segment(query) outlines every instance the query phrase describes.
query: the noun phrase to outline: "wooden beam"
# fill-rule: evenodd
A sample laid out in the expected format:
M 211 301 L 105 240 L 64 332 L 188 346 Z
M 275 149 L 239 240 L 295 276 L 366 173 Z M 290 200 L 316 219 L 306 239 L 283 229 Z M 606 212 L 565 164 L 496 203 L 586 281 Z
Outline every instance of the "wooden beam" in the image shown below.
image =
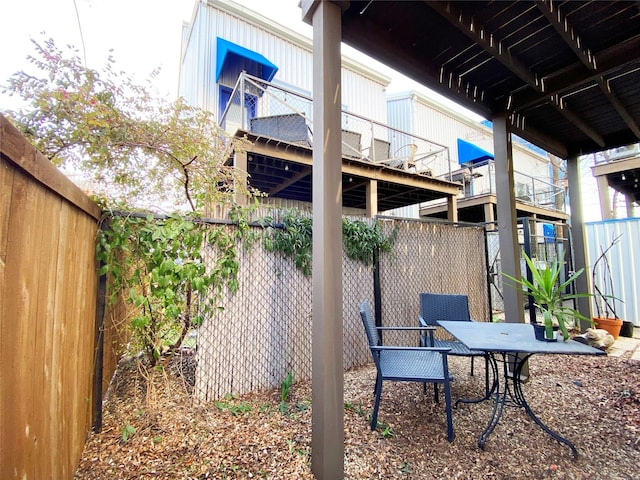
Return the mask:
M 592 83 L 601 77 L 636 64 L 640 67 L 640 59 L 636 53 L 640 50 L 640 35 L 639 35 L 594 55 L 595 59 L 596 70 L 589 70 L 579 61 L 574 63 L 543 78 L 545 93 L 527 90 L 512 94 L 508 103 L 511 111 L 520 111 L 547 103 L 552 95 L 563 95 Z
M 595 58 L 589 49 L 584 49 L 580 38 L 571 25 L 566 16 L 562 14 L 557 4 L 549 0 L 536 0 L 536 5 L 559 35 L 583 64 L 590 70 L 596 70 Z
M 602 148 L 604 148 L 606 144 L 604 138 L 580 117 L 569 108 L 568 109 L 567 103 L 553 97 L 551 103 L 557 111 L 573 124 L 598 145 Z
M 454 2 L 443 2 L 432 0 L 427 0 L 426 3 L 435 11 L 443 17 L 471 40 L 535 90 L 539 92 L 543 92 L 543 86 L 538 77 L 522 62 L 517 58 L 511 55 L 510 49 L 503 45 L 501 41 L 490 35 L 486 34 L 490 30 L 486 30 L 471 18 L 465 18 L 461 10 L 457 9 Z
M 269 191 L 268 194 L 272 196 L 287 188 L 292 185 L 296 183 L 300 180 L 311 174 L 312 170 L 311 167 L 304 167 L 301 171 L 297 173 L 287 180 Z
M 603 93 L 608 100 L 614 107 L 617 112 L 637 138 L 640 139 L 640 129 L 637 123 L 613 91 L 609 82 L 598 78 L 598 83 Z

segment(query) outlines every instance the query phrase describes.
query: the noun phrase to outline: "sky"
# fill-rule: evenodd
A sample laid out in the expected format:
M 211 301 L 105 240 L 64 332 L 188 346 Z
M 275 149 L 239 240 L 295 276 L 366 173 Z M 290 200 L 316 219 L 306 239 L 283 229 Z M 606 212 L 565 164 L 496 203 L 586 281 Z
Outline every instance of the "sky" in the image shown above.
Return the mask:
M 182 23 L 190 20 L 195 6 L 195 0 L 53 0 L 30 0 L 24 1 L 0 0 L 0 40 L 5 47 L 0 52 L 0 90 L 12 74 L 20 70 L 28 71 L 33 68 L 26 60 L 26 56 L 35 52 L 30 39 L 41 41 L 52 37 L 60 48 L 70 43 L 79 49 L 81 57 L 86 54 L 87 67 L 98 69 L 102 68 L 111 49 L 118 68 L 134 75 L 140 84 L 159 66 L 162 72 L 154 79 L 154 85 L 161 95 L 174 99 L 177 94 L 178 70 Z M 311 39 L 313 28 L 302 21 L 299 0 L 237 0 L 241 4 Z M 388 89 L 389 93 L 411 90 L 418 90 L 476 120 L 481 118 L 420 85 L 347 46 L 343 46 L 343 53 L 374 68 L 393 79 Z M 16 108 L 18 100 L 0 94 L 0 108 Z
M 143 84 L 159 66 L 160 72 L 152 82 L 160 95 L 172 100 L 177 96 L 178 72 L 182 25 L 184 21 L 190 21 L 197 0 L 74 0 L 0 0 L 0 110 L 21 107 L 21 100 L 1 93 L 10 75 L 21 70 L 29 72 L 34 68 L 25 57 L 35 52 L 31 39 L 41 42 L 52 37 L 59 48 L 69 44 L 77 48 L 81 57 L 86 56 L 87 67 L 100 70 L 111 52 L 116 62 L 116 69 L 132 74 L 137 83 Z M 238 0 L 242 5 L 310 38 L 313 29 L 301 20 L 300 0 Z M 482 119 L 461 107 L 349 47 L 343 46 L 342 53 L 374 68 L 392 79 L 387 91 L 392 93 L 410 90 L 416 90 L 475 120 Z M 588 205 L 584 205 L 585 220 L 597 220 L 599 215 L 597 197 L 591 193 L 583 196 Z M 583 191 L 592 192 L 595 184 L 590 171 L 583 171 Z

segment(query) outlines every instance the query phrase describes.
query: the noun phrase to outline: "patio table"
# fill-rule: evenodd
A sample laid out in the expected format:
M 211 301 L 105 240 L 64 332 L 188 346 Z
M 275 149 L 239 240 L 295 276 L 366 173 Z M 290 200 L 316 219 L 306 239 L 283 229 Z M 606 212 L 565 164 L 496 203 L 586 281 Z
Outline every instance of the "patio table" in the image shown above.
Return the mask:
M 576 447 L 569 441 L 547 426 L 534 414 L 526 400 L 522 387 L 522 369 L 528 358 L 535 354 L 576 355 L 606 355 L 603 351 L 572 340 L 565 342 L 560 340 L 554 342 L 535 340 L 532 325 L 521 323 L 506 323 L 438 321 L 438 324 L 470 349 L 483 351 L 489 354 L 489 364 L 493 374 L 493 384 L 483 399 L 467 401 L 473 403 L 485 400 L 493 399 L 494 403 L 491 416 L 478 441 L 478 446 L 483 449 L 487 439 L 500 420 L 504 406 L 508 398 L 517 406 L 523 408 L 537 425 L 559 442 L 564 443 L 572 450 L 574 458 L 578 455 Z M 502 376 L 499 372 L 498 362 L 502 362 L 503 368 Z

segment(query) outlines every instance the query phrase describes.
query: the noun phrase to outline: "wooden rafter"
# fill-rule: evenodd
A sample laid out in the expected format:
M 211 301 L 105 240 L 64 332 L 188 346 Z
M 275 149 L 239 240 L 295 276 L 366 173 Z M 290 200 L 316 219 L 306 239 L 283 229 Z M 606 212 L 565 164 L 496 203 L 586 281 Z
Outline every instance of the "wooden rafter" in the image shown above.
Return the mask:
M 612 105 L 620 116 L 625 122 L 629 128 L 635 135 L 640 140 L 640 129 L 637 123 L 610 87 L 610 83 L 599 78 L 598 83 L 604 95 Z
M 524 91 L 512 94 L 510 103 L 513 110 L 518 111 L 538 106 L 548 102 L 551 95 L 563 95 L 569 93 L 612 73 L 623 69 L 627 69 L 634 64 L 640 65 L 640 58 L 629 53 L 640 51 L 640 34 L 630 40 L 623 42 L 601 52 L 595 53 L 595 63 L 598 67 L 597 71 L 589 70 L 579 61 L 553 74 L 546 76 L 543 80 L 545 87 L 546 93 L 542 94 L 538 92 Z
M 301 171 L 297 173 L 287 180 L 271 190 L 268 193 L 273 196 L 283 190 L 296 183 L 300 180 L 311 174 L 311 167 L 304 167 Z
M 596 66 L 595 57 L 589 49 L 585 49 L 579 36 L 557 6 L 552 0 L 536 0 L 536 5 L 551 25 L 579 59 L 589 70 L 596 70 Z
M 469 38 L 522 80 L 528 85 L 538 92 L 543 92 L 543 85 L 539 78 L 533 73 L 517 58 L 511 55 L 510 50 L 504 46 L 501 41 L 486 33 L 482 25 L 475 23 L 471 17 L 465 18 L 461 11 L 457 10 L 453 2 L 448 2 L 444 3 L 439 1 L 427 0 L 428 5 Z

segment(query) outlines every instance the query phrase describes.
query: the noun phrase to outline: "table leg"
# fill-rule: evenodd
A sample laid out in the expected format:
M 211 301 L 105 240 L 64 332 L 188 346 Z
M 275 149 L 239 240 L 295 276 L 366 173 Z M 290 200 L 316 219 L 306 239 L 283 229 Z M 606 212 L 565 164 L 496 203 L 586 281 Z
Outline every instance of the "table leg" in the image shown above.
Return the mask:
M 478 441 L 479 448 L 483 449 L 487 439 L 498 423 L 505 405 L 508 389 L 508 383 L 506 380 L 506 363 L 503 356 L 504 380 L 501 385 L 497 361 L 494 354 L 489 354 L 489 363 L 491 366 L 494 378 L 493 386 L 489 395 L 494 395 L 494 403 L 491 416 L 487 425 L 481 435 Z
M 485 376 L 485 396 L 475 399 L 471 399 L 461 398 L 457 399 L 453 407 L 457 409 L 458 403 L 466 403 L 471 404 L 480 403 L 484 401 L 489 400 L 498 387 L 499 382 L 498 377 L 498 371 L 497 366 L 495 362 L 492 358 L 490 354 L 487 354 L 485 363 L 486 367 Z M 488 369 L 491 368 L 493 379 L 491 387 L 488 387 L 488 378 L 489 374 Z
M 537 417 L 531 409 L 526 400 L 522 388 L 522 383 L 520 380 L 520 374 L 524 364 L 531 354 L 521 357 L 517 363 L 514 370 L 513 384 L 516 403 L 524 408 L 529 417 L 532 418 L 535 423 L 548 434 L 557 441 L 566 445 L 570 448 L 573 454 L 574 458 L 577 458 L 578 452 L 575 446 L 569 441 L 550 428 Z

